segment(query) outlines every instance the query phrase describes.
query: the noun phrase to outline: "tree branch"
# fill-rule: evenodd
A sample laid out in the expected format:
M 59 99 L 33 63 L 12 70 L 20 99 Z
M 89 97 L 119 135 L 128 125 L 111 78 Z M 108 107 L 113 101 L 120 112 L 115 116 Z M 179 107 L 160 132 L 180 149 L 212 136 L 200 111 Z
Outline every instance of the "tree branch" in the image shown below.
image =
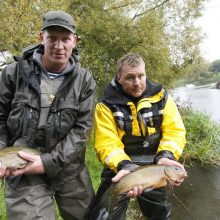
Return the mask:
M 127 3 L 123 5 L 115 6 L 111 7 L 111 10 L 115 10 L 126 7 L 130 5 L 133 5 L 138 3 L 136 1 L 132 1 L 134 2 Z
M 138 17 L 143 15 L 144 14 L 148 12 L 156 9 L 157 8 L 158 8 L 168 2 L 170 0 L 164 0 L 164 1 L 157 5 L 152 8 L 148 9 L 141 13 L 137 14 L 136 13 L 132 19 L 133 20 Z

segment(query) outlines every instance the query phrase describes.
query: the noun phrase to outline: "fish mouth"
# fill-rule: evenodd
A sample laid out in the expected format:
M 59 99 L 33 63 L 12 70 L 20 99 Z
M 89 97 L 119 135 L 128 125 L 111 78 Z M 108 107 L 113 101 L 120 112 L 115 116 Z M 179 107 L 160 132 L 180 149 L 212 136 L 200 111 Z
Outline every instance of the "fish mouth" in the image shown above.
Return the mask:
M 178 173 L 173 175 L 171 173 L 170 175 L 168 171 L 167 173 L 165 169 L 165 175 L 166 175 L 169 181 L 173 183 L 177 181 L 182 180 L 188 177 L 187 173 L 186 171 L 181 169 L 181 172 Z M 176 170 L 178 170 L 181 168 L 175 167 Z
M 176 177 L 168 177 L 169 182 L 172 184 L 181 181 L 179 180 L 183 180 L 187 178 L 188 177 L 187 173 L 185 173 Z

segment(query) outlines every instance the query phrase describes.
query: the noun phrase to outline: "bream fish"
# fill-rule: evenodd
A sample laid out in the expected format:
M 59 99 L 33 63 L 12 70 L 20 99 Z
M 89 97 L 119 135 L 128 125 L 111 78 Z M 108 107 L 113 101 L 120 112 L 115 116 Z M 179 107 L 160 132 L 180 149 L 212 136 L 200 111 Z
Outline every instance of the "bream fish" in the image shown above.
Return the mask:
M 179 167 L 173 166 L 151 165 L 145 165 L 147 166 L 142 166 L 131 172 L 122 178 L 116 183 L 111 186 L 110 189 L 109 208 L 109 212 L 111 212 L 120 200 L 127 198 L 126 196 L 128 192 L 134 188 L 136 186 L 142 186 L 146 190 L 144 191 L 148 191 L 158 188 L 164 187 L 168 185 L 172 185 L 173 182 L 178 181 L 187 177 L 187 172 Z
M 28 161 L 23 159 L 19 156 L 18 152 L 21 151 L 34 155 L 40 155 L 41 153 L 39 150 L 32 148 L 16 146 L 12 146 L 14 147 L 7 147 L 0 150 L 0 166 L 5 166 L 9 169 L 13 170 L 20 169 L 24 168 L 28 163 L 31 163 L 31 161 Z

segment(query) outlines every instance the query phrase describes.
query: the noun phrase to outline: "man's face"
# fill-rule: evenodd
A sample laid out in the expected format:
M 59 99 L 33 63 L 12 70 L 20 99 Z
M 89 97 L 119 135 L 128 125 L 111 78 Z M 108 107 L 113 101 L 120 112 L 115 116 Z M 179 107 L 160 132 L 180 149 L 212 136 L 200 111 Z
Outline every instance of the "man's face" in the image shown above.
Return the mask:
M 137 97 L 141 96 L 144 91 L 146 88 L 146 80 L 145 65 L 146 64 L 142 63 L 140 65 L 136 67 L 132 67 L 128 65 L 124 66 L 121 71 L 122 72 L 118 73 L 117 78 L 118 81 L 121 85 L 124 91 L 130 95 L 130 96 Z
M 72 49 L 75 47 L 77 38 L 76 37 L 73 33 L 64 28 L 56 26 L 53 27 L 47 30 L 40 33 L 41 44 L 44 45 L 43 64 L 45 68 L 49 71 L 54 72 L 60 72 L 65 69 L 66 66 L 72 53 Z

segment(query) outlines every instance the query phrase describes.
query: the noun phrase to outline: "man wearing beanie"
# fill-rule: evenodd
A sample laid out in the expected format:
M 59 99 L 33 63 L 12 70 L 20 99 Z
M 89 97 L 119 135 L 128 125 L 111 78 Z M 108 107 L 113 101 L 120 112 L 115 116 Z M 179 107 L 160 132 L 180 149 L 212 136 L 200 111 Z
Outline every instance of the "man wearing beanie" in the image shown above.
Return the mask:
M 43 17 L 43 26 L 40 32 L 40 44 L 25 49 L 21 57 L 15 57 L 15 62 L 5 68 L 0 77 L 0 149 L 10 146 L 24 146 L 30 148 L 37 148 L 41 150 L 41 155 L 33 155 L 20 151 L 19 156 L 29 162 L 27 166 L 21 169 L 12 170 L 4 166 L 0 166 L 0 179 L 6 178 L 5 195 L 7 214 L 7 219 L 14 220 L 32 220 L 36 219 L 49 220 L 55 220 L 55 201 L 59 209 L 60 214 L 64 220 L 84 220 L 88 219 L 89 210 L 94 196 L 94 192 L 89 174 L 85 165 L 85 155 L 86 141 L 92 127 L 94 103 L 96 84 L 89 71 L 81 67 L 78 52 L 75 47 L 77 42 L 76 29 L 72 16 L 62 11 L 49 11 Z

